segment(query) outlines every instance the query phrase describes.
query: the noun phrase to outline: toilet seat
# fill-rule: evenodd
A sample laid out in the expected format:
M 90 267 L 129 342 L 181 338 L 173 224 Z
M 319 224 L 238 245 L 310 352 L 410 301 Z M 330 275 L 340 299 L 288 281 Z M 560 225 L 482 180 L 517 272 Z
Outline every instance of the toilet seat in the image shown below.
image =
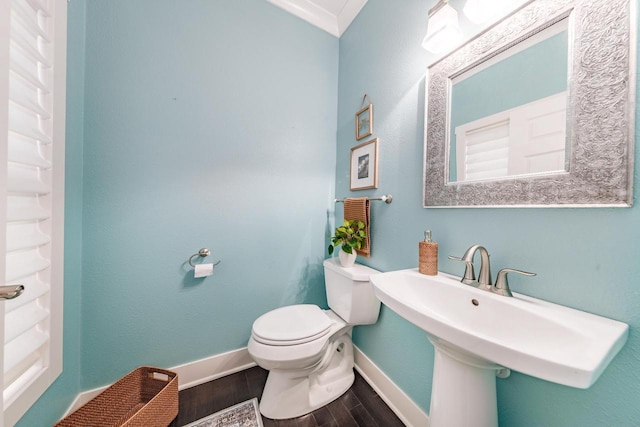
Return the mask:
M 316 305 L 304 304 L 295 305 L 278 308 L 262 315 L 253 323 L 252 334 L 253 338 L 257 341 L 264 344 L 278 346 L 288 346 L 306 343 L 321 338 L 329 333 L 333 322 L 325 312 Z

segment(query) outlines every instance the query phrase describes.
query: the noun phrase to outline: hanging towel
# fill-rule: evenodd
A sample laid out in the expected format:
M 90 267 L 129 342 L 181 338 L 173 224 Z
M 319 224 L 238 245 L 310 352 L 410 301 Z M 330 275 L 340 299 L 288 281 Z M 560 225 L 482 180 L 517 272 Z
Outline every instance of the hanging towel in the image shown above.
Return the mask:
M 368 258 L 371 254 L 370 231 L 370 203 L 369 199 L 365 197 L 366 198 L 344 198 L 344 220 L 355 220 L 365 222 L 365 229 L 367 237 L 362 249 L 357 250 L 357 254 Z

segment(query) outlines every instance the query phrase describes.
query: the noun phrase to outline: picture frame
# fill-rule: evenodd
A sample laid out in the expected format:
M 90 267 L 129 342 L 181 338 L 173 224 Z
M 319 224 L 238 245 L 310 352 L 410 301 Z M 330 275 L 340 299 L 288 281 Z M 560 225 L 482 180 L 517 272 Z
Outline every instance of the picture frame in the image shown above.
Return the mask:
M 355 126 L 356 140 L 360 140 L 368 136 L 372 135 L 373 131 L 373 105 L 369 104 L 357 112 L 355 116 Z
M 374 138 L 351 149 L 350 186 L 350 190 L 378 189 L 378 148 L 379 142 L 378 138 Z

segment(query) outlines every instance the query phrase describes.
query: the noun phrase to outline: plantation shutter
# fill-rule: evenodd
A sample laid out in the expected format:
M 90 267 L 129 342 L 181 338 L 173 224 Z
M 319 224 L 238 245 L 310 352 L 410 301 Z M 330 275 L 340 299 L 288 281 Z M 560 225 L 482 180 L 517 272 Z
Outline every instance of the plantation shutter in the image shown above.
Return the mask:
M 64 84 L 61 93 L 58 84 L 65 68 L 59 69 L 58 47 L 53 42 L 66 43 L 66 39 L 60 40 L 56 38 L 54 13 L 57 7 L 66 7 L 66 2 L 54 0 L 1 0 L 10 2 L 8 81 L 8 101 L 6 181 L 6 254 L 4 274 L 6 284 L 24 284 L 24 294 L 18 298 L 4 302 L 3 406 L 4 425 L 13 425 L 54 380 L 61 370 L 62 288 L 62 214 L 63 186 L 59 177 L 63 171 L 64 135 L 57 126 L 64 128 L 64 110 L 58 115 L 58 95 L 64 100 Z
M 493 121 L 482 119 L 456 127 L 457 169 L 457 180 L 462 181 L 497 178 L 507 175 L 508 170 L 510 129 L 508 116 L 505 115 L 506 119 Z

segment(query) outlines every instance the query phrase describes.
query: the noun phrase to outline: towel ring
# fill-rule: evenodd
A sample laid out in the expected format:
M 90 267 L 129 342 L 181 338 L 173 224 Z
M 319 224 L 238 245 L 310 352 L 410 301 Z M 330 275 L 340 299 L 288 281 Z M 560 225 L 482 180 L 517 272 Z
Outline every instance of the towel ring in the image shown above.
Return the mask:
M 210 255 L 210 250 L 206 248 L 201 248 L 198 253 L 194 254 L 189 258 L 188 262 L 190 266 L 195 268 L 195 266 L 192 261 L 194 257 L 199 256 L 204 258 Z

